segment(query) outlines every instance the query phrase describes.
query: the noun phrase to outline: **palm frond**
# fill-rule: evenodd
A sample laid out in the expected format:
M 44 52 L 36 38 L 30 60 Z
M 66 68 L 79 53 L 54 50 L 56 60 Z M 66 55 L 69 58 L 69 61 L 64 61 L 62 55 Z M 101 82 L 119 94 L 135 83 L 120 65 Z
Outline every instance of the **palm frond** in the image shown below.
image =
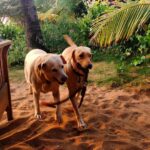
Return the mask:
M 150 3 L 140 3 L 136 4 L 130 4 L 118 10 L 115 10 L 115 11 L 104 15 L 99 17 L 95 20 L 94 21 L 91 28 L 91 34 L 93 35 L 90 41 L 91 43 L 95 45 L 99 45 L 101 47 L 105 47 L 110 45 L 113 43 L 117 43 L 122 40 L 128 40 L 134 32 L 138 30 L 142 25 L 150 19 Z

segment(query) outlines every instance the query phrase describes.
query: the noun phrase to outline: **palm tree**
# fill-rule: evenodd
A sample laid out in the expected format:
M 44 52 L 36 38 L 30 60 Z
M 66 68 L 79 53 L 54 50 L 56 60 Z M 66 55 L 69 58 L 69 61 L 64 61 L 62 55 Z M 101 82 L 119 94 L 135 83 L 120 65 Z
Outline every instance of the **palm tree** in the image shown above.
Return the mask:
M 102 46 L 100 47 L 105 47 L 110 45 L 113 43 L 117 43 L 122 40 L 127 40 L 132 36 L 134 32 L 141 28 L 149 19 L 150 21 L 150 3 L 137 3 L 135 4 L 130 4 L 125 6 L 118 10 L 116 10 L 112 12 L 99 17 L 94 21 L 92 25 L 91 32 L 92 37 L 90 41 L 92 44 Z
M 39 21 L 37 15 L 36 8 L 34 4 L 33 0 L 21 0 L 22 10 L 24 17 L 24 21 L 26 30 L 26 34 L 27 46 L 30 48 L 38 48 L 45 49 L 45 48 L 43 44 L 43 39 L 40 27 Z

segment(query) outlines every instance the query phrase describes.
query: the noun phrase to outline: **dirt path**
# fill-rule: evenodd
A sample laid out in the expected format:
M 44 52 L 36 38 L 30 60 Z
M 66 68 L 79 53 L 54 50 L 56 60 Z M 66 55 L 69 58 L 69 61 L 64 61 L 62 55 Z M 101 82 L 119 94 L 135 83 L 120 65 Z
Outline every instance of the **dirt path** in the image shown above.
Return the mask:
M 34 117 L 34 112 L 32 99 L 32 95 L 28 95 L 28 88 L 24 81 L 20 83 L 11 83 L 12 101 L 14 116 L 14 120 L 8 123 L 6 121 L 6 115 L 4 115 L 0 125 L 0 150 L 7 149 L 19 149 L 28 150 L 32 149 L 49 150 L 107 150 L 150 150 L 150 90 L 145 91 L 133 90 L 131 88 L 127 90 L 121 89 L 111 89 L 99 88 L 95 86 L 89 86 L 85 99 L 84 103 L 80 110 L 85 121 L 88 125 L 88 129 L 84 131 L 78 131 L 74 114 L 72 107 L 70 102 L 63 104 L 63 119 L 64 121 L 62 125 L 58 125 L 55 119 L 55 108 L 49 108 L 42 106 L 41 109 L 46 118 L 42 121 L 37 121 Z M 51 99 L 51 102 L 53 102 L 51 94 L 41 95 L 41 100 L 47 100 Z M 61 93 L 66 96 L 66 89 L 62 88 Z

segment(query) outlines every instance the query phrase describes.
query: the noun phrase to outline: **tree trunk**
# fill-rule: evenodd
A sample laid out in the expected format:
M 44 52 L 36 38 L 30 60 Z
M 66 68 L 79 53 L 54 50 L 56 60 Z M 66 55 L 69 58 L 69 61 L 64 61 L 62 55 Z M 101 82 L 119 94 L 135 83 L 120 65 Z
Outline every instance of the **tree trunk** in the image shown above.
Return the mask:
M 22 10 L 24 16 L 23 20 L 24 19 L 25 26 L 26 32 L 26 37 L 27 45 L 29 49 L 34 48 L 39 48 L 45 50 L 45 48 L 43 44 L 43 39 L 40 27 L 39 21 L 37 15 L 36 8 L 34 4 L 33 0 L 21 0 Z

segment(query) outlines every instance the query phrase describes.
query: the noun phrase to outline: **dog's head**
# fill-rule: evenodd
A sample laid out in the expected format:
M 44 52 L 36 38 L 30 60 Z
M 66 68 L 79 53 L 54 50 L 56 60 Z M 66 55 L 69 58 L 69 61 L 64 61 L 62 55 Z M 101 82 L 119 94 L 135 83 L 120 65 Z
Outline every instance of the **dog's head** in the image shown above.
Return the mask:
M 56 81 L 60 84 L 64 84 L 67 79 L 67 76 L 65 72 L 64 71 L 64 64 L 66 63 L 64 58 L 62 57 L 64 56 L 53 54 L 51 54 L 45 58 L 44 62 L 43 62 L 40 64 L 38 66 L 39 71 L 43 74 L 46 80 L 51 81 Z
M 77 65 L 78 66 L 84 69 L 92 69 L 92 63 L 91 59 L 92 59 L 91 49 L 87 47 L 81 46 L 77 47 L 76 48 L 73 52 L 72 55 L 72 57 L 74 61 Z

